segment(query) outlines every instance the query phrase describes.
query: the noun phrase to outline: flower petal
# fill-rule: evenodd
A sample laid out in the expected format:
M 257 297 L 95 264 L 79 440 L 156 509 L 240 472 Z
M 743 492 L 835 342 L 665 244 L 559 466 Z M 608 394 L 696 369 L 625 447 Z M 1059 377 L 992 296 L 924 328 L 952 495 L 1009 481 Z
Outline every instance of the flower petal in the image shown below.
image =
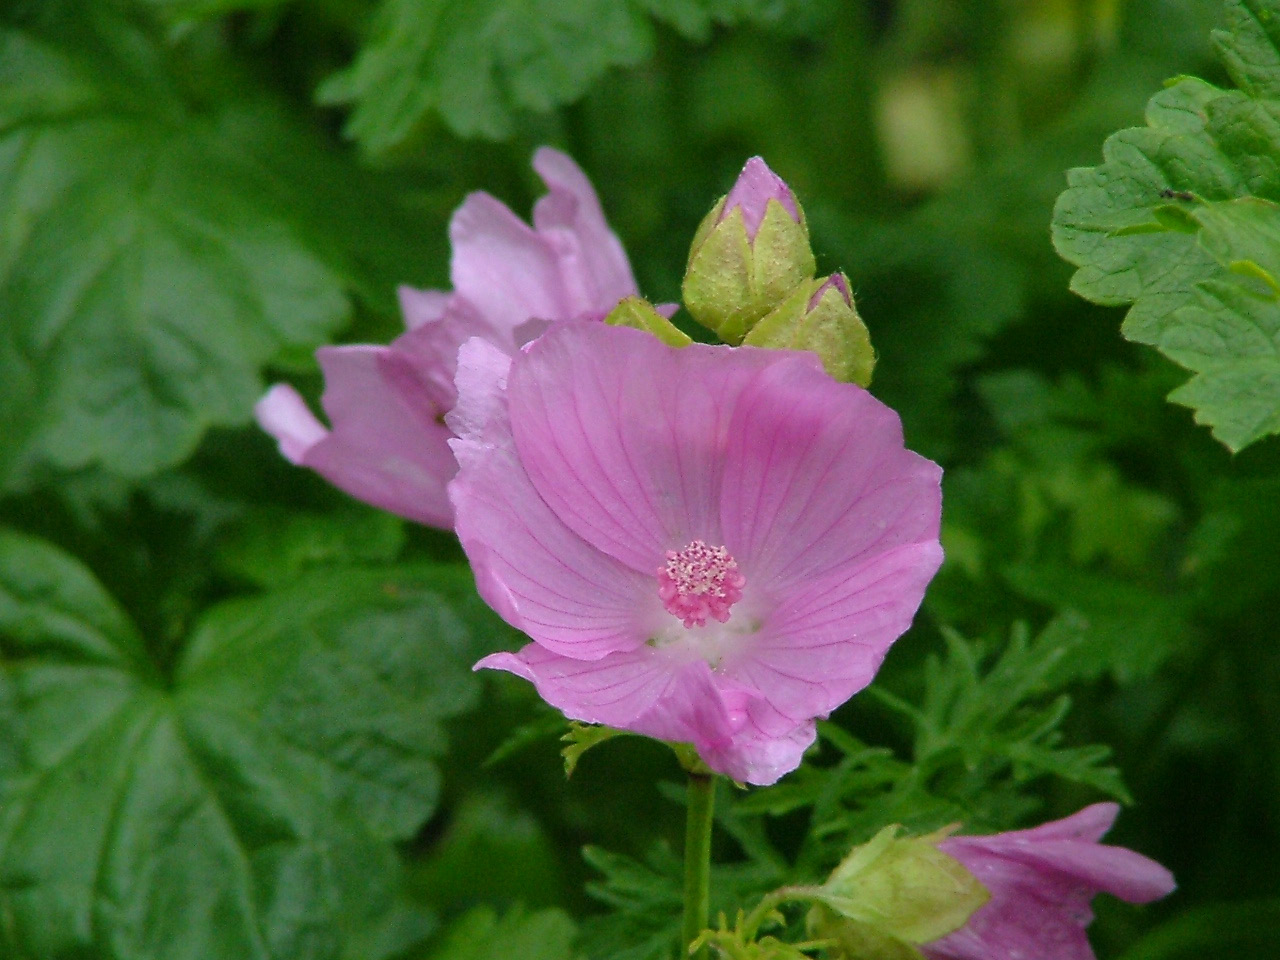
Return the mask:
M 707 766 L 732 778 L 761 785 L 772 783 L 799 764 L 800 755 L 813 739 L 812 724 L 793 726 L 782 736 L 768 736 L 746 723 L 743 695 L 733 690 L 723 691 L 703 660 L 674 658 L 668 651 L 647 646 L 589 661 L 558 656 L 535 642 L 516 653 L 497 653 L 478 661 L 476 668 L 501 669 L 533 681 L 541 697 L 573 719 L 625 729 L 662 740 L 692 743 Z
M 796 721 L 823 716 L 871 683 L 890 645 L 910 626 L 927 586 L 943 559 L 939 544 L 931 542 L 902 545 L 807 584 L 797 592 L 783 598 L 756 635 L 744 640 L 739 651 L 724 658 L 721 669 L 739 682 L 758 691 L 779 713 Z
M 435 290 L 421 290 L 405 285 L 397 287 L 397 295 L 407 330 L 411 330 L 439 319 L 443 316 L 453 296 L 450 292 Z
M 276 387 L 260 401 L 256 412 L 261 425 L 280 441 L 283 454 L 296 464 L 309 467 L 352 496 L 421 523 L 447 529 L 451 524 L 451 513 L 445 488 L 456 467 L 446 444 L 448 432 L 438 419 L 440 410 L 407 361 L 390 348 L 367 346 L 324 347 L 316 353 L 327 383 L 321 402 L 333 428 L 326 432 L 289 387 Z
M 652 576 L 642 576 L 588 544 L 558 518 L 533 487 L 515 450 L 503 384 L 512 360 L 485 340 L 471 339 L 460 350 L 457 381 L 459 400 L 446 420 L 458 436 L 450 442 L 460 469 L 449 490 L 456 516 L 455 529 L 470 560 L 480 595 L 506 620 L 552 652 L 580 659 L 596 659 L 620 650 L 631 650 L 643 645 L 658 602 Z
M 537 201 L 533 215 L 534 228 L 555 250 L 558 256 L 564 288 L 574 309 L 573 316 L 609 311 L 621 298 L 639 294 L 623 245 L 608 226 L 595 191 L 586 176 L 572 159 L 556 150 L 544 146 L 534 153 L 533 166 L 549 188 L 549 193 Z
M 450 274 L 455 288 L 497 330 L 508 332 L 530 318 L 567 319 L 576 315 L 575 306 L 566 295 L 555 250 L 499 200 L 485 193 L 472 193 L 454 214 L 449 229 L 453 252 Z
M 653 576 L 667 550 L 680 549 L 694 539 L 723 544 L 718 503 L 722 463 L 739 397 L 780 355 L 775 352 L 694 344 L 680 349 L 669 348 L 647 333 L 625 328 L 582 323 L 555 328 L 533 343 L 512 367 L 509 393 L 512 427 L 521 460 L 538 492 L 564 522 L 587 541 L 638 571 Z
M 1115 804 L 1095 804 L 1067 818 L 1026 830 L 986 836 L 953 836 L 940 841 L 938 848 L 956 859 L 988 889 L 992 898 L 971 917 L 965 927 L 922 948 L 930 960 L 1010 960 L 1021 957 L 1041 957 L 1065 960 L 1095 960 L 1084 929 L 1092 919 L 1091 900 L 1101 890 L 1133 902 L 1148 902 L 1168 894 L 1175 886 L 1172 875 L 1162 866 L 1131 850 L 1097 843 L 1111 825 L 1118 810 Z
M 792 362 L 771 364 L 737 406 L 729 432 L 720 509 L 726 544 L 750 581 L 782 597 L 808 581 L 851 575 L 857 565 L 878 554 L 906 544 L 937 541 L 940 521 L 940 467 L 904 448 L 898 415 L 857 385 L 835 382 L 812 365 Z
M 262 428 L 277 440 L 281 454 L 293 464 L 302 465 L 308 450 L 327 436 L 329 432 L 312 413 L 303 399 L 293 387 L 286 384 L 275 384 L 257 403 L 254 409 L 255 417 Z

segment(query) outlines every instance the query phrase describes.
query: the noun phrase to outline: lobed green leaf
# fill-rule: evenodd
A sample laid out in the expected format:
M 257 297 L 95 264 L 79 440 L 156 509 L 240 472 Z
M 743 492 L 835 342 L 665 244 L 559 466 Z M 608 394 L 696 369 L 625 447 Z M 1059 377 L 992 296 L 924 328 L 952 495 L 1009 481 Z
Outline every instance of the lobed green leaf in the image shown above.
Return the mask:
M 404 899 L 395 843 L 410 837 L 437 806 L 440 777 L 433 759 L 446 747 L 441 721 L 473 704 L 478 686 L 467 668 L 496 625 L 473 597 L 465 571 L 441 567 L 324 571 L 262 595 L 213 607 L 197 626 L 171 678 L 145 661 L 136 631 L 89 573 L 53 546 L 26 536 L 0 532 L 0 697 L 3 740 L 16 746 L 0 769 L 0 899 L 7 920 L 2 934 L 6 954 L 22 960 L 93 952 L 117 957 L 372 958 L 399 952 L 429 932 L 433 918 Z
M 1280 235 L 1280 58 L 1275 45 L 1280 4 L 1272 0 L 1228 0 L 1227 29 L 1214 33 L 1215 47 L 1239 90 L 1225 90 L 1195 78 L 1181 78 L 1150 100 L 1146 127 L 1120 131 L 1106 140 L 1101 167 L 1072 169 L 1054 212 L 1053 238 L 1060 255 L 1078 267 L 1071 289 L 1096 303 L 1131 306 L 1121 330 L 1128 339 L 1151 345 L 1195 374 L 1169 398 L 1194 410 L 1196 421 L 1210 426 L 1215 436 L 1234 452 L 1280 430 L 1280 285 L 1276 283 Z

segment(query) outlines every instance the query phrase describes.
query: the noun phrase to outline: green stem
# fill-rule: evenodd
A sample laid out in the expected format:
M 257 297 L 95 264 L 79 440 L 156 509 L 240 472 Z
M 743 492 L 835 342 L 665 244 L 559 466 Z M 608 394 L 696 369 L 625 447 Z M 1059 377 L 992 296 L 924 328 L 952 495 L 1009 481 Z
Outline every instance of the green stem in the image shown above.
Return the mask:
M 709 911 L 710 852 L 714 802 L 715 780 L 714 775 L 690 773 L 687 794 L 687 819 L 685 849 L 683 940 L 686 950 L 709 924 Z M 705 948 L 699 951 L 699 957 L 705 956 Z

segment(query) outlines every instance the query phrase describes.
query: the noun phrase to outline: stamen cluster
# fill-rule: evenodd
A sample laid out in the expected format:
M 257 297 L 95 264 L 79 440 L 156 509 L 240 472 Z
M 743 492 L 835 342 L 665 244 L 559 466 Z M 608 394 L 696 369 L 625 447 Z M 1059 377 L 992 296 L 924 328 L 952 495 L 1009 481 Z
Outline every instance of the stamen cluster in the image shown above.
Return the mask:
M 722 623 L 729 619 L 731 606 L 741 599 L 745 579 L 738 569 L 737 563 L 724 546 L 710 546 L 701 539 L 695 539 L 679 551 L 667 551 L 665 565 L 658 569 L 659 596 L 668 612 L 682 621 L 686 628 L 705 625 L 709 616 Z

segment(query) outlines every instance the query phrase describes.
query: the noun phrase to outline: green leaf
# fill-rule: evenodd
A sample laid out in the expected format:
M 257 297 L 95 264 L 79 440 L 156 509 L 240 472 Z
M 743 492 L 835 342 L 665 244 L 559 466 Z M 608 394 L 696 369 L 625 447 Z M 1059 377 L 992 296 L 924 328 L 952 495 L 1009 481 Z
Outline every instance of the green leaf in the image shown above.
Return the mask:
M 483 902 L 519 902 L 529 906 L 545 906 L 563 902 L 567 892 L 560 854 L 540 822 L 531 813 L 502 797 L 479 792 L 467 794 L 450 813 L 448 825 L 426 857 L 416 858 L 406 867 L 414 898 L 448 912 Z
M 162 53 L 106 3 L 72 25 L 51 15 L 47 39 L 39 31 L 0 27 L 0 46 L 22 63 L 0 103 L 0 317 L 0 383 L 4 392 L 0 482 L 43 460 L 68 469 L 98 461 L 114 472 L 136 477 L 183 459 L 210 425 L 244 423 L 263 386 L 257 368 L 283 351 L 307 349 L 324 340 L 347 317 L 348 307 L 339 278 L 304 245 L 258 171 L 193 113 L 166 76 Z
M 311 512 L 272 506 L 253 507 L 240 517 L 220 542 L 217 557 L 221 569 L 261 587 L 283 586 L 308 569 L 318 566 L 393 561 L 405 543 L 404 522 L 396 516 L 358 504 L 345 504 L 331 512 Z
M 500 918 L 491 907 L 477 907 L 453 922 L 439 945 L 423 955 L 423 960 L 492 960 L 496 958 L 518 958 L 522 960 L 571 960 L 578 955 L 573 946 L 576 939 L 576 928 L 571 918 L 561 911 L 552 909 L 528 912 L 518 907 L 512 909 Z
M 1195 78 L 1183 78 L 1150 100 L 1146 127 L 1119 131 L 1106 141 L 1102 166 L 1072 170 L 1054 213 L 1053 234 L 1058 253 L 1079 268 L 1071 288 L 1094 303 L 1131 306 L 1121 331 L 1128 339 L 1153 346 L 1196 375 L 1169 398 L 1194 410 L 1197 422 L 1210 426 L 1215 437 L 1234 452 L 1280 430 L 1280 209 L 1280 58 L 1276 45 L 1280 4 L 1273 0 L 1229 0 L 1227 30 L 1214 33 L 1215 47 L 1239 90 L 1225 90 Z
M 1201 903 L 1184 911 L 1149 932 L 1121 955 L 1120 960 L 1225 960 L 1244 957 L 1263 957 L 1273 950 L 1280 933 L 1280 899 L 1259 899 L 1239 902 L 1221 902 Z
M 1050 682 L 1095 678 L 1106 673 L 1122 684 L 1149 676 L 1173 655 L 1188 646 L 1193 636 L 1190 624 L 1190 595 L 1168 595 L 1111 577 L 1102 576 L 1063 565 L 1047 564 L 1010 566 L 1003 575 L 1019 593 L 1049 606 L 1055 611 L 1071 611 L 1081 625 L 1082 634 L 1069 659 L 1051 673 Z
M 561 751 L 563 758 L 566 778 L 571 777 L 582 755 L 595 746 L 619 736 L 630 735 L 629 731 L 621 730 L 599 725 L 587 724 L 571 721 L 567 732 L 560 739 L 565 745 Z
M 394 284 L 415 280 L 435 248 L 422 240 L 421 211 L 410 217 L 388 178 L 365 173 L 327 148 L 315 132 L 244 80 L 227 58 L 162 44 L 116 0 L 91 6 L 54 0 L 0 19 L 0 317 L 0 488 L 23 487 L 34 470 L 47 464 L 65 470 L 95 464 L 126 477 L 138 478 L 186 459 L 209 427 L 247 423 L 264 386 L 260 371 L 265 364 L 305 361 L 350 316 L 349 290 L 385 314 L 395 314 Z
M 926 669 L 924 703 L 916 715 L 915 763 L 944 775 L 960 761 L 971 782 L 960 781 L 964 794 L 982 785 L 971 781 L 974 771 L 989 781 L 1011 767 L 1014 783 L 1027 782 L 1049 773 L 1098 788 L 1121 800 L 1129 797 L 1116 768 L 1103 765 L 1112 752 L 1104 746 L 1062 749 L 1059 728 L 1070 707 L 1068 698 L 1051 696 L 1074 676 L 1074 663 L 1087 638 L 1087 621 L 1072 612 L 1058 617 L 1032 640 L 1023 626 L 1016 626 L 1001 654 L 985 666 L 981 649 L 953 632 L 947 632 L 947 660 L 931 660 Z
M 401 951 L 427 933 L 432 919 L 404 900 L 395 843 L 412 836 L 437 805 L 440 776 L 433 759 L 446 747 L 441 721 L 473 704 L 478 688 L 467 667 L 495 625 L 475 600 L 465 571 L 447 567 L 331 571 L 306 577 L 279 591 L 221 604 L 199 622 L 171 679 L 146 663 L 138 633 L 87 571 L 52 546 L 25 536 L 0 532 L 1 739 L 15 751 L 0 767 L 0 884 L 6 956 L 25 959 L 88 954 L 133 958 L 373 958 Z
M 635 64 L 649 55 L 652 41 L 650 28 L 630 3 L 613 0 L 385 0 L 374 20 L 370 39 L 352 66 L 324 82 L 317 95 L 324 104 L 356 104 L 345 131 L 372 153 L 387 152 L 413 137 L 429 113 L 439 111 L 446 123 L 460 135 L 502 139 L 512 134 L 517 114 L 526 111 L 544 112 L 580 96 L 594 79 L 611 66 Z
M 369 38 L 352 65 L 323 82 L 317 94 L 321 104 L 354 106 L 344 131 L 370 153 L 382 154 L 404 146 L 424 132 L 431 116 L 438 113 L 448 127 L 464 137 L 510 138 L 523 114 L 546 112 L 578 98 L 609 68 L 636 65 L 652 55 L 653 30 L 646 13 L 652 13 L 691 38 L 705 39 L 712 23 L 728 23 L 746 19 L 783 23 L 792 11 L 805 8 L 803 3 L 772 0 L 383 0 L 372 22 Z

